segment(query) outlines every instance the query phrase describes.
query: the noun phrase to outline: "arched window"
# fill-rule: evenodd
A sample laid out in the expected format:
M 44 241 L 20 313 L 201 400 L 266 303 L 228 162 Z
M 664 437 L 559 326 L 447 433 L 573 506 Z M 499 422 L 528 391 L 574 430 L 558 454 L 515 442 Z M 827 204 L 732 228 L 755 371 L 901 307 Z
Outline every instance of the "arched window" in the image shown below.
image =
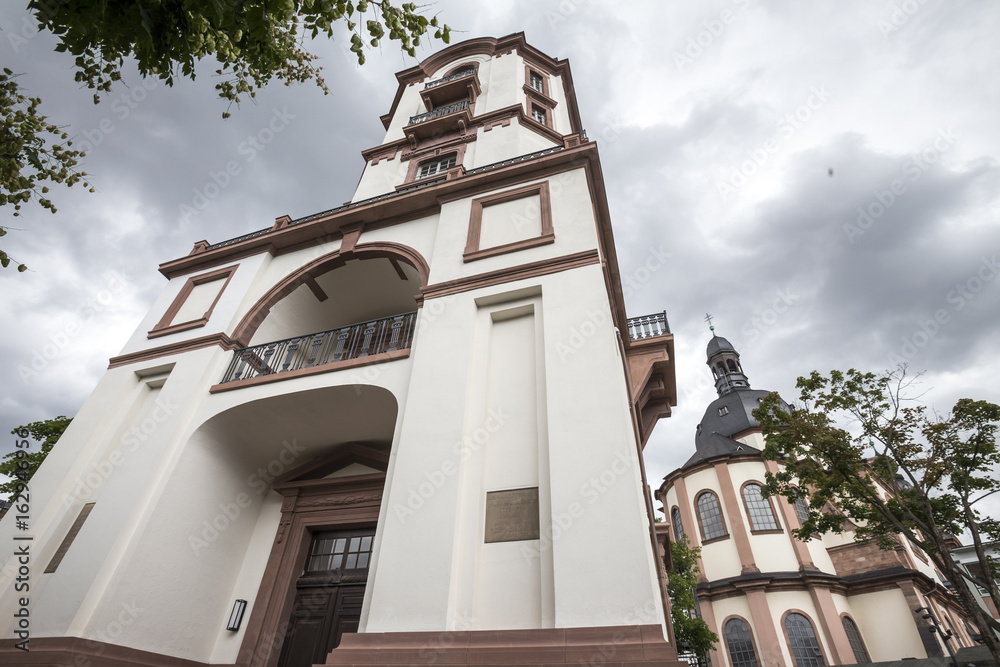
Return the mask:
M 808 518 L 809 512 L 808 504 L 805 498 L 799 497 L 794 501 L 793 506 L 801 526 Z
M 752 530 L 780 530 L 770 502 L 762 496 L 762 487 L 755 483 L 745 484 L 743 491 L 743 496 L 746 507 L 747 515 L 750 520 Z
M 742 619 L 734 618 L 726 622 L 724 629 L 724 633 L 731 661 L 732 667 L 757 667 L 758 663 L 756 658 L 750 630 L 746 623 Z
M 792 612 L 785 617 L 785 628 L 796 667 L 825 667 L 825 662 L 813 626 L 808 618 L 801 614 Z
M 863 641 L 858 627 L 850 617 L 844 616 L 842 619 L 842 623 L 855 657 L 857 664 L 866 664 L 871 662 L 870 658 Z
M 730 359 L 726 360 L 726 361 L 729 371 L 735 373 L 739 372 L 736 364 L 734 360 Z
M 675 540 L 679 542 L 683 539 L 685 534 L 684 531 L 680 513 L 678 507 L 673 507 L 671 511 L 671 521 L 674 533 Z
M 726 374 L 726 370 L 722 362 L 720 361 L 717 365 L 718 370 L 719 372 L 720 377 L 721 376 Z
M 696 502 L 698 515 L 701 528 L 703 541 L 707 541 L 715 538 L 726 536 L 727 534 L 718 499 L 715 494 L 709 491 L 705 491 L 698 496 Z

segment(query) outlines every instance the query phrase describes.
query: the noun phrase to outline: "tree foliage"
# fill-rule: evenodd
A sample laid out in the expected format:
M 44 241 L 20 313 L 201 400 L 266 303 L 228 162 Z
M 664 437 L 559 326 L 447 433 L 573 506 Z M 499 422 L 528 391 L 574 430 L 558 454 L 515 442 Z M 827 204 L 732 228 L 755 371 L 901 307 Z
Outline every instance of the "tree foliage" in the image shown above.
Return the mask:
M 218 63 L 216 91 L 229 105 L 222 115 L 229 118 L 231 105 L 256 96 L 256 91 L 275 78 L 288 85 L 312 80 L 328 94 L 316 56 L 305 48 L 306 38 L 333 37 L 336 26 L 344 24 L 350 34 L 350 49 L 363 65 L 366 47 L 378 47 L 386 38 L 414 57 L 422 39 L 431 36 L 449 44 L 451 28 L 434 17 L 423 16 L 415 3 L 394 4 L 393 0 L 181 0 L 166 2 L 158 0 L 32 0 L 27 4 L 41 30 L 49 31 L 59 39 L 55 50 L 73 55 L 76 81 L 94 91 L 94 104 L 120 80 L 126 59 L 134 61 L 141 76 L 159 78 L 170 86 L 179 78 L 195 79 L 197 62 L 211 57 Z M 4 70 L 0 83 L 0 207 L 13 203 L 15 217 L 23 203 L 33 200 L 55 214 L 46 181 L 72 186 L 87 175 L 75 169 L 85 153 L 71 148 L 68 132 L 48 122 L 38 111 L 41 100 L 21 93 L 11 70 Z M 0 250 L 0 265 L 7 267 L 12 260 Z M 0 237 L 10 228 L 0 226 Z M 17 262 L 19 272 L 28 267 Z
M 1000 490 L 1000 455 L 995 440 L 1000 418 L 1000 406 L 984 401 L 961 398 L 948 415 L 934 415 L 923 405 L 910 405 L 914 383 L 903 367 L 878 375 L 853 370 L 832 372 L 826 377 L 815 371 L 797 381 L 803 406 L 786 412 L 775 392 L 764 398 L 754 412 L 766 439 L 764 458 L 783 462 L 782 470 L 766 477 L 766 495 L 780 494 L 792 501 L 800 497 L 808 500 L 808 517 L 794 533 L 802 540 L 815 533 L 855 531 L 855 540 L 870 540 L 886 550 L 896 547 L 900 536 L 924 551 L 966 604 L 994 657 L 1000 658 L 1000 644 L 990 628 L 1000 629 L 1000 624 L 980 610 L 971 583 L 986 589 L 995 603 L 1000 603 L 997 580 L 1000 570 L 988 553 L 1000 540 L 999 522 L 984 511 L 980 503 Z M 984 576 L 976 578 L 957 565 L 950 556 L 949 536 L 970 533 Z
M 34 199 L 43 208 L 55 213 L 57 208 L 48 197 L 49 188 L 47 183 L 73 185 L 82 180 L 87 175 L 75 169 L 83 157 L 83 152 L 71 149 L 72 142 L 64 130 L 48 121 L 47 117 L 39 113 L 40 98 L 27 96 L 18 86 L 17 77 L 10 69 L 4 68 L 0 76 L 0 177 L 0 206 L 13 205 L 13 217 L 19 216 L 23 204 Z M 0 250 L 0 266 L 7 269 L 13 261 L 6 252 Z M 23 272 L 28 268 L 20 262 L 13 262 L 18 271 Z M 5 236 L 9 228 L 0 225 L 0 237 Z
M 695 592 L 698 581 L 699 568 L 697 562 L 701 549 L 690 545 L 685 535 L 680 540 L 670 544 L 671 552 L 672 568 L 668 575 L 668 594 L 671 600 L 671 618 L 678 647 L 687 646 L 690 651 L 699 656 L 705 656 L 719 640 L 718 635 L 711 631 L 705 621 L 696 615 L 697 602 Z
M 14 428 L 11 433 L 17 436 L 19 445 L 17 449 L 0 459 L 0 473 L 12 479 L 0 484 L 0 492 L 10 494 L 9 500 L 12 504 L 18 496 L 19 484 L 25 483 L 32 477 L 72 420 L 63 415 L 55 418 L 31 423 Z M 25 440 L 29 437 L 41 446 L 34 450 Z M 25 442 L 25 447 L 20 446 L 20 442 Z

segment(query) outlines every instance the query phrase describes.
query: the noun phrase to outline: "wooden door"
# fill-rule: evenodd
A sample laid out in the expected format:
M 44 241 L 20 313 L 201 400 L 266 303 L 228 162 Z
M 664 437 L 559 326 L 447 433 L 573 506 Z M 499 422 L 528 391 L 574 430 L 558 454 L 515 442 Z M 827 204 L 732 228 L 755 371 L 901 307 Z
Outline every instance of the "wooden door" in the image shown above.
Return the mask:
M 358 631 L 375 528 L 344 531 L 326 532 L 314 534 L 305 570 L 296 582 L 296 596 L 279 662 L 279 667 L 307 667 L 325 662 L 327 654 L 338 645 L 343 634 Z

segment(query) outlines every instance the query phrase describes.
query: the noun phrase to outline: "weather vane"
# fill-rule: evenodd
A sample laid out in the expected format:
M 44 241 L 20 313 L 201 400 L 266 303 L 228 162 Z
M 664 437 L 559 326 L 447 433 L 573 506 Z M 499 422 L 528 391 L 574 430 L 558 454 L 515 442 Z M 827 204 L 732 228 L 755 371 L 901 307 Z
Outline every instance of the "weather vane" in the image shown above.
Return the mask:
M 714 326 L 712 323 L 713 318 L 710 314 L 706 313 L 705 321 L 709 323 L 709 327 L 713 334 L 714 336 L 714 330 L 715 332 Z

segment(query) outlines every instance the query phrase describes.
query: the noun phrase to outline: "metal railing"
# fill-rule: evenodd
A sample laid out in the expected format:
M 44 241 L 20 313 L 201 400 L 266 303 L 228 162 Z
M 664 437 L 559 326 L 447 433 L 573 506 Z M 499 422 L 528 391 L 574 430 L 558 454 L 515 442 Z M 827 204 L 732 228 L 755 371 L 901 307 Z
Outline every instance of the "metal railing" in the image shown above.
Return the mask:
M 631 340 L 639 340 L 664 335 L 670 333 L 665 310 L 664 312 L 650 315 L 630 318 L 627 321 L 629 336 Z
M 468 76 L 476 74 L 476 70 L 471 68 L 430 82 L 424 85 L 424 90 L 435 87 L 444 83 Z
M 330 330 L 262 344 L 237 350 L 221 382 L 225 383 L 298 370 L 405 349 L 411 346 L 416 319 L 416 311 Z
M 467 99 L 462 101 L 447 105 L 426 113 L 410 117 L 408 125 L 418 124 L 436 118 L 469 109 L 469 103 Z

